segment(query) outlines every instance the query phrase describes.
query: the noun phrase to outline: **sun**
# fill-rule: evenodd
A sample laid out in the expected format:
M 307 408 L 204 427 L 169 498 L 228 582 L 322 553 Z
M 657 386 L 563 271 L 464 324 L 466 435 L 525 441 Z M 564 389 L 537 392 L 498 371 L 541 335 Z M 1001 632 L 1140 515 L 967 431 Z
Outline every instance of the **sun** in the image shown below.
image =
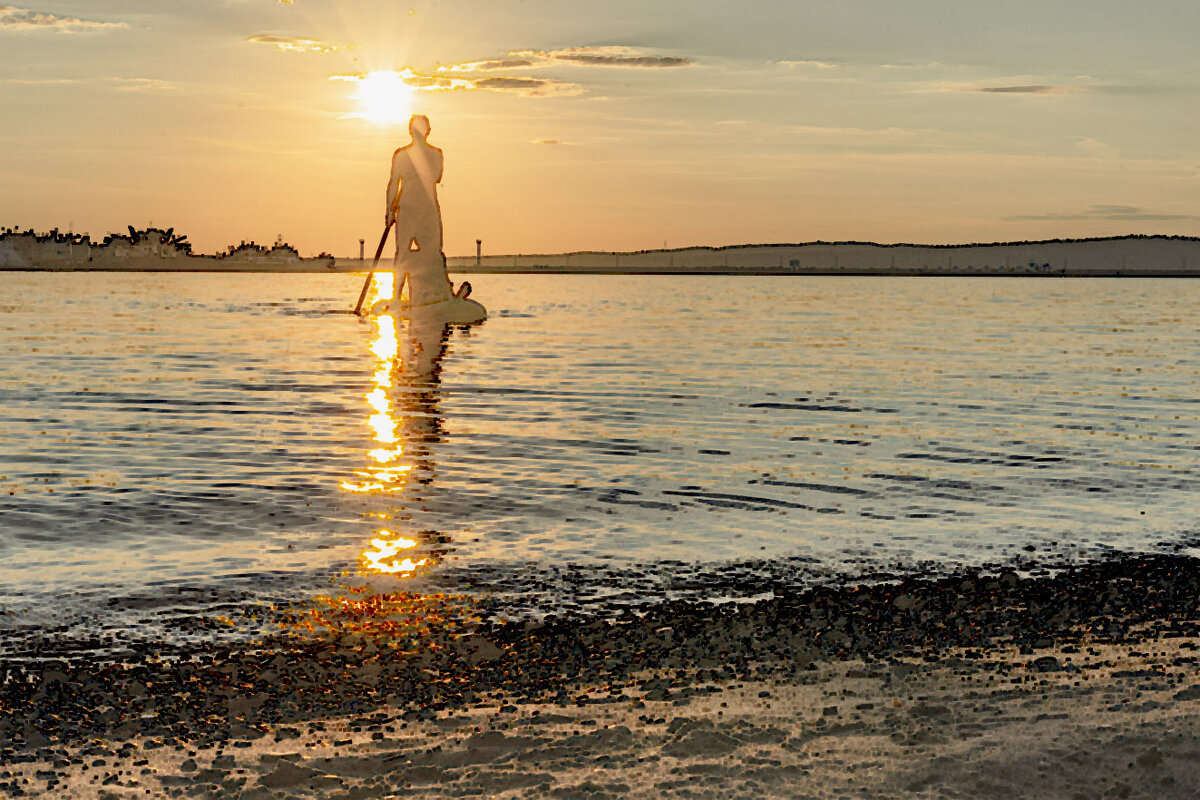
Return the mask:
M 361 106 L 361 116 L 370 121 L 383 124 L 408 121 L 411 111 L 413 90 L 403 79 L 400 73 L 389 70 L 384 71 L 374 71 L 359 79 L 357 96 Z

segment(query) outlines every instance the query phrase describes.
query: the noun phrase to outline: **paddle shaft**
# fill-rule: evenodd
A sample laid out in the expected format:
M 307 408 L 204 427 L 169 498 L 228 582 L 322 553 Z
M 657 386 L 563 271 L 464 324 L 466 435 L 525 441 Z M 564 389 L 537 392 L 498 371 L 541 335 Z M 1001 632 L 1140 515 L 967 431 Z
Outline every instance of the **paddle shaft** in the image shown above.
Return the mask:
M 362 290 L 359 294 L 359 301 L 354 304 L 354 314 L 357 318 L 361 310 L 362 312 L 362 301 L 367 300 L 367 289 L 371 289 L 371 280 L 374 276 L 374 271 L 379 264 L 379 258 L 383 253 L 383 247 L 388 241 L 388 231 L 391 230 L 391 226 L 394 221 L 389 221 L 383 231 L 383 236 L 379 236 L 379 245 L 376 249 L 376 258 L 371 264 L 371 271 L 367 273 L 367 277 L 366 281 L 362 282 Z

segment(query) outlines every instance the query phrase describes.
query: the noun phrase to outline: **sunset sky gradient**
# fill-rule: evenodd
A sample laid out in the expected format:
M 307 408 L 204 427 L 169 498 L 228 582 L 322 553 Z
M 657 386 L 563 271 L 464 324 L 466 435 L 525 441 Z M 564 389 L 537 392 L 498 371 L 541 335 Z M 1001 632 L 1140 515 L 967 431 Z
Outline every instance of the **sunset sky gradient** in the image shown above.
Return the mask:
M 1200 5 L 1191 0 L 1134 3 L 1099 0 L 776 2 L 498 0 L 204 0 L 29 0 L 0 10 L 0 225 L 101 233 L 152 223 L 182 231 L 204 253 L 247 238 L 269 243 L 279 233 L 308 256 L 323 249 L 345 257 L 378 242 L 391 152 L 407 141 L 407 108 L 381 123 L 360 104 L 363 75 L 390 71 L 412 91 L 412 111 L 428 115 L 447 162 L 441 197 L 448 255 L 473 254 L 476 237 L 491 254 L 825 240 L 943 243 L 1146 233 L 1200 235 L 1200 47 Z

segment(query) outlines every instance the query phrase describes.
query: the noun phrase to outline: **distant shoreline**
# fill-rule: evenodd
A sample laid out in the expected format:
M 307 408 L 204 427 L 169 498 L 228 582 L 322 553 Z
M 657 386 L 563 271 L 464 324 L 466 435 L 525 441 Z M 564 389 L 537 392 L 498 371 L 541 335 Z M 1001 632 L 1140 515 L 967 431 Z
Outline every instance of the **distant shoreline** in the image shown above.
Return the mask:
M 447 257 L 448 271 L 460 274 L 730 275 L 957 276 L 994 277 L 1025 276 L 1064 277 L 1200 277 L 1200 237 L 1131 235 L 1116 237 L 945 245 L 883 244 L 864 242 L 823 242 L 700 247 L 622 252 L 583 251 L 558 254 L 513 254 Z M 187 255 L 153 264 L 141 258 L 124 267 L 119 260 L 96 263 L 17 264 L 0 258 L 0 271 L 77 271 L 313 273 L 352 273 L 369 271 L 373 266 L 371 259 L 345 258 L 258 262 Z M 381 260 L 377 269 L 390 272 L 391 258 Z
M 448 258 L 450 271 L 485 273 L 509 273 L 804 275 L 972 276 L 1169 277 L 1200 277 L 1200 237 L 1132 235 L 1128 236 L 954 245 L 881 244 L 865 242 L 815 242 L 799 244 L 771 244 L 653 250 L 621 253 L 581 252 L 552 255 L 515 255 Z

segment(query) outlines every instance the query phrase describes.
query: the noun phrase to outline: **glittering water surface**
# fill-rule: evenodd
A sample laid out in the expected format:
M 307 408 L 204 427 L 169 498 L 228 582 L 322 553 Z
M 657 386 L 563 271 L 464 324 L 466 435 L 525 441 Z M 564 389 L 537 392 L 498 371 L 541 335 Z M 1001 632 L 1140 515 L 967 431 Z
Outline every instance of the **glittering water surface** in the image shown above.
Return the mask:
M 828 572 L 941 568 L 998 561 L 1029 551 L 1086 559 L 1107 549 L 1148 550 L 1192 544 L 1198 457 L 1200 282 L 1155 280 L 470 276 L 491 319 L 472 329 L 431 330 L 387 317 L 363 322 L 349 315 L 360 278 L 342 275 L 160 275 L 8 273 L 0 304 L 0 625 L 68 629 L 70 619 L 108 609 L 136 629 L 185 606 L 217 613 L 227 604 L 309 598 L 340 575 L 380 588 L 468 591 L 538 611 L 595 601 L 628 602 L 674 593 L 745 595 Z

